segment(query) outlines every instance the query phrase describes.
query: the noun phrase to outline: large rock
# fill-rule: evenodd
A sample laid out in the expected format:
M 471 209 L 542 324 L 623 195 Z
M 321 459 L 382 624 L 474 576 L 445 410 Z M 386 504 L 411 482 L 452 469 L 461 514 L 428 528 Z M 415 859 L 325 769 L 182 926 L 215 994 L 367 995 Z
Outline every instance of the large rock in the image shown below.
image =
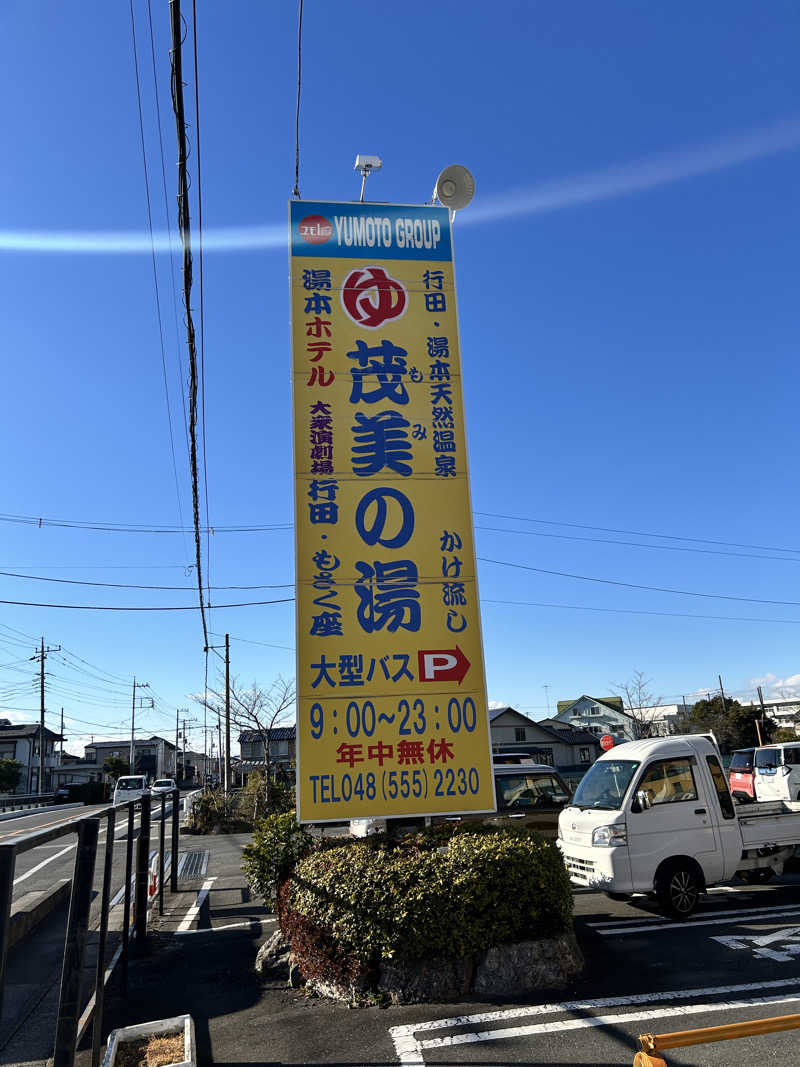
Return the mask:
M 408 961 L 382 960 L 377 988 L 381 992 L 388 995 L 394 1004 L 401 1004 L 462 999 L 470 990 L 474 969 L 474 957 L 468 956 L 461 958 L 433 958 Z
M 276 930 L 267 941 L 260 946 L 255 961 L 255 971 L 263 977 L 284 977 L 288 974 L 290 947 L 284 938 L 280 930 Z
M 522 995 L 531 993 L 537 990 L 564 986 L 583 970 L 583 958 L 573 934 L 567 933 L 554 938 L 520 942 L 493 947 L 477 955 L 473 989 L 475 994 L 491 997 Z

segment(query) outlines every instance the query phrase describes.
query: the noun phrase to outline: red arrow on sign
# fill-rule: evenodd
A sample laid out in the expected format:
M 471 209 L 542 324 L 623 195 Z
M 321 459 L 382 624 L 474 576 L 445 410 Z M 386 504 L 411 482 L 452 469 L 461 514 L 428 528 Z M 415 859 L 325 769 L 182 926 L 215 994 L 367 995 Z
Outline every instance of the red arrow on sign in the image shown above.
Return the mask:
M 470 666 L 470 662 L 457 645 L 455 649 L 441 650 L 418 650 L 418 672 L 419 680 L 424 682 L 443 681 L 458 681 L 460 686 Z

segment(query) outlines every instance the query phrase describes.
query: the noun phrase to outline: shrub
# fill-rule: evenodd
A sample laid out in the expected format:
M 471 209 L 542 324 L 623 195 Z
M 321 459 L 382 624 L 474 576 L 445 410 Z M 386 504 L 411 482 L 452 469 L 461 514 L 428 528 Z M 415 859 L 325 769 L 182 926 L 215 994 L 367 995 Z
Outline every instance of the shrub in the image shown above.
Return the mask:
M 313 840 L 310 834 L 298 824 L 293 814 L 288 812 L 269 815 L 256 826 L 251 844 L 245 847 L 243 855 L 243 869 L 253 891 L 262 897 L 267 905 L 274 905 L 277 897 L 278 884 L 290 875 L 300 857 L 310 850 Z
M 221 789 L 204 791 L 193 804 L 190 828 L 200 833 L 210 833 L 216 829 L 223 833 L 235 833 L 250 829 L 250 824 L 240 817 L 238 811 L 238 796 L 234 794 L 226 795 Z
M 570 927 L 572 899 L 567 873 L 556 847 L 533 832 L 483 828 L 477 832 L 454 832 L 438 827 L 434 832 L 410 835 L 393 847 L 379 847 L 367 842 L 314 850 L 296 863 L 289 892 L 282 899 L 281 926 L 290 931 L 301 915 L 305 943 L 299 964 L 307 977 L 318 975 L 312 957 L 330 954 L 359 961 L 365 970 L 376 967 L 380 958 L 414 959 L 439 956 L 464 956 L 501 943 L 557 935 Z

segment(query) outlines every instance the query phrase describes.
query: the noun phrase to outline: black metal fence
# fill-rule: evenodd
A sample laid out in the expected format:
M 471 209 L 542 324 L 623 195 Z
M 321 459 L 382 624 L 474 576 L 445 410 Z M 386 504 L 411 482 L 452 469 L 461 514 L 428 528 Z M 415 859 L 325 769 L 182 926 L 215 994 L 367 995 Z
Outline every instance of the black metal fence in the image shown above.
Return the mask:
M 0 813 L 50 805 L 55 801 L 55 793 L 45 793 L 43 794 L 12 794 L 0 796 Z
M 177 892 L 180 796 L 178 789 L 152 798 L 149 794 L 116 806 L 107 807 L 45 829 L 35 830 L 10 843 L 0 843 L 0 1016 L 2 1009 L 8 954 L 15 869 L 18 855 L 71 834 L 77 835 L 77 848 L 71 885 L 54 1040 L 53 1067 L 72 1067 L 78 1042 L 89 1021 L 93 1022 L 92 1067 L 100 1065 L 105 984 L 117 961 L 121 964 L 122 991 L 127 990 L 129 956 L 133 945 L 143 946 L 146 939 L 148 907 L 157 905 L 163 915 L 167 803 L 171 803 L 171 840 L 170 891 Z M 120 944 L 108 969 L 105 962 L 111 905 L 112 867 L 117 828 L 127 816 L 126 856 L 123 888 L 124 906 Z M 97 959 L 91 988 L 84 988 L 84 980 L 98 845 L 102 822 L 106 824 L 97 937 Z M 151 817 L 154 798 L 160 809 L 157 883 L 153 894 L 150 857 Z M 134 858 L 135 809 L 142 813 Z M 89 1000 L 81 1017 L 82 1003 Z

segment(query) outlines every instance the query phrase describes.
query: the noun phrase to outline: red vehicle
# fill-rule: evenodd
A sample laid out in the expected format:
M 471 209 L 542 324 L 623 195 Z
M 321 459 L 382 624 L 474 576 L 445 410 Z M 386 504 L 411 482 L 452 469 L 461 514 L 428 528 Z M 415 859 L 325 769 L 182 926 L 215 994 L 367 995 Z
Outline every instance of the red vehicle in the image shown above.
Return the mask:
M 746 748 L 733 751 L 729 772 L 729 784 L 731 793 L 738 802 L 755 802 L 754 771 L 754 748 Z

